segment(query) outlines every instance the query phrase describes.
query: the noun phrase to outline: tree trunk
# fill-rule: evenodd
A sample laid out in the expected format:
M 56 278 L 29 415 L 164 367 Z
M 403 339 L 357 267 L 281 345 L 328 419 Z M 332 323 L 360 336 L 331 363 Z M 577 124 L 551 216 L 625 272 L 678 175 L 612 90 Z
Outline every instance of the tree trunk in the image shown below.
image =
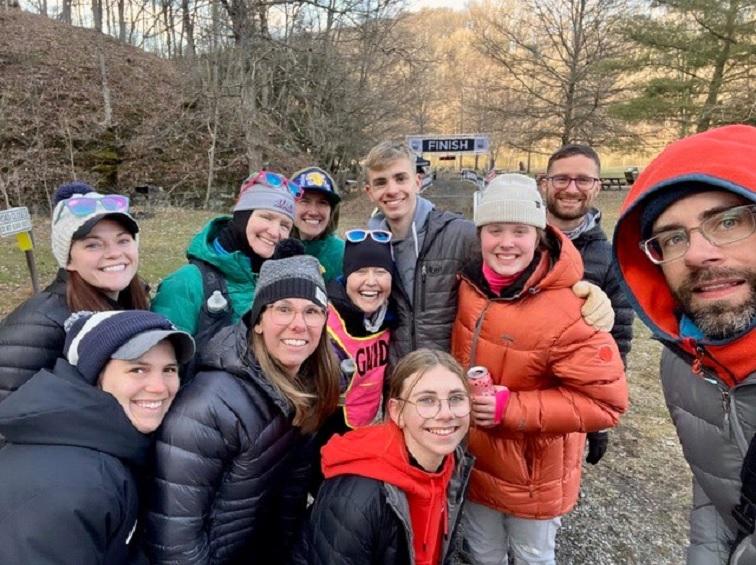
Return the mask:
M 125 42 L 127 38 L 126 35 L 125 5 L 125 0 L 118 0 L 117 3 L 118 30 L 118 37 L 120 41 Z
M 196 49 L 194 33 L 194 26 L 191 13 L 190 12 L 189 0 L 181 0 L 182 18 L 183 34 L 185 38 L 186 46 L 186 55 L 193 57 L 196 53 Z
M 60 20 L 65 23 L 71 25 L 72 21 L 71 14 L 72 0 L 63 0 L 61 10 L 60 16 Z
M 721 40 L 723 44 L 721 49 L 717 55 L 714 67 L 714 71 L 708 87 L 707 97 L 697 123 L 697 132 L 702 132 L 708 130 L 711 125 L 712 114 L 716 110 L 719 93 L 723 83 L 726 64 L 729 58 L 732 44 L 735 40 L 733 36 L 739 0 L 730 0 L 729 7 L 726 17 L 725 34 Z
M 92 0 L 92 9 L 93 25 L 95 30 L 102 33 L 103 29 L 102 23 L 103 17 L 103 11 L 102 0 Z
M 112 124 L 112 112 L 111 97 L 107 79 L 106 66 L 104 56 L 102 52 L 98 50 L 99 67 L 101 72 L 102 88 L 103 101 L 104 119 L 103 124 L 106 128 L 110 128 Z

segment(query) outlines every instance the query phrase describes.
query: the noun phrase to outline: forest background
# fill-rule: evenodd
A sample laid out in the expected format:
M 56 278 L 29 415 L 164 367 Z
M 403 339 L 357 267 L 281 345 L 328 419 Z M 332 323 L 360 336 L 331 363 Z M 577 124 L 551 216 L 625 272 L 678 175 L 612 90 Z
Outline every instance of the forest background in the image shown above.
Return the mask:
M 135 186 L 157 186 L 173 204 L 210 207 L 228 202 L 244 176 L 264 165 L 285 172 L 313 162 L 333 171 L 340 182 L 357 176 L 359 160 L 376 140 L 410 134 L 488 133 L 492 154 L 470 165 L 542 170 L 546 156 L 563 142 L 580 141 L 597 146 L 611 169 L 643 164 L 671 139 L 727 123 L 756 123 L 756 45 L 755 0 L 482 0 L 460 3 L 460 8 L 410 11 L 402 0 L 24 0 L 0 0 L 0 206 L 26 205 L 47 213 L 51 192 L 58 183 L 79 177 L 106 191 L 130 192 Z

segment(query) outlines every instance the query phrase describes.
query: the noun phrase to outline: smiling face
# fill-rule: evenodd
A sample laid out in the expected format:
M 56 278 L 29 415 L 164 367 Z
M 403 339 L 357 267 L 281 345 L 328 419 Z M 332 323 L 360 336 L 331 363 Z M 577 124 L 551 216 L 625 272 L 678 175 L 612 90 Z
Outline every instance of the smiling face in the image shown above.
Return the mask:
M 376 267 L 365 267 L 351 273 L 346 280 L 346 293 L 354 305 L 367 315 L 373 314 L 387 301 L 391 291 L 392 277 L 391 273 L 384 268 Z
M 98 383 L 99 388 L 115 397 L 134 427 L 142 433 L 151 433 L 159 427 L 179 388 L 178 367 L 174 347 L 169 340 L 163 340 L 136 360 L 110 360 L 100 375 Z
M 279 241 L 288 237 L 293 226 L 292 220 L 286 215 L 276 212 L 268 210 L 254 210 L 250 216 L 246 228 L 246 233 L 247 241 L 250 247 L 255 254 L 263 258 L 270 258 L 273 254 L 276 245 Z
M 104 219 L 96 223 L 84 238 L 73 241 L 71 246 L 69 263 L 66 267 L 67 271 L 77 272 L 84 281 L 116 300 L 119 293 L 129 285 L 136 274 L 139 260 L 138 245 L 132 234 L 118 222 L 108 219 Z
M 284 367 L 290 375 L 295 376 L 306 359 L 316 350 L 324 328 L 326 317 L 322 308 L 307 299 L 297 298 L 289 298 L 277 301 L 267 306 L 260 317 L 259 321 L 254 327 L 255 332 L 262 335 L 264 344 L 270 355 Z M 319 325 L 307 325 L 306 320 L 320 319 Z
M 480 235 L 482 255 L 485 263 L 496 273 L 503 276 L 511 276 L 524 271 L 533 259 L 538 243 L 538 233 L 535 227 L 529 225 L 506 223 L 494 223 L 485 225 L 481 228 Z
M 415 209 L 416 201 L 420 186 L 420 179 L 415 170 L 415 165 L 406 158 L 402 157 L 390 162 L 383 170 L 367 170 L 367 178 L 366 191 L 371 201 L 375 203 L 386 218 L 390 225 L 395 224 L 399 225 L 410 222 Z
M 600 183 L 595 182 L 590 189 L 584 190 L 579 189 L 573 181 L 565 189 L 556 189 L 549 180 L 543 179 L 540 184 L 541 192 L 548 211 L 548 218 L 550 223 L 564 230 L 577 226 L 590 209 L 601 188 Z M 547 176 L 567 176 L 573 178 L 585 177 L 600 178 L 599 167 L 595 161 L 585 155 L 574 155 L 553 161 Z
M 684 257 L 659 265 L 670 289 L 687 313 L 707 336 L 715 338 L 728 337 L 748 327 L 756 312 L 756 253 L 754 249 L 756 234 L 726 246 L 718 247 L 707 241 L 697 229 L 689 234 L 690 244 Z M 690 229 L 699 226 L 702 221 L 714 214 L 749 202 L 734 193 L 719 191 L 712 191 L 695 194 L 677 201 L 668 207 L 653 223 L 653 235 L 670 229 L 681 228 Z
M 305 190 L 300 199 L 295 202 L 295 223 L 300 235 L 301 239 L 308 240 L 314 239 L 322 235 L 328 226 L 331 213 L 331 206 L 328 200 L 322 193 L 311 190 Z
M 390 398 L 389 403 L 389 414 L 392 421 L 402 429 L 407 449 L 423 468 L 434 471 L 439 468 L 445 456 L 453 453 L 466 434 L 469 428 L 470 416 L 458 417 L 451 412 L 448 399 L 467 395 L 467 391 L 459 375 L 440 365 L 426 370 L 419 380 L 414 374 L 404 381 L 400 398 Z M 425 403 L 432 399 L 441 399 L 440 411 L 432 418 L 422 418 L 413 403 Z M 411 401 L 405 403 L 402 399 Z

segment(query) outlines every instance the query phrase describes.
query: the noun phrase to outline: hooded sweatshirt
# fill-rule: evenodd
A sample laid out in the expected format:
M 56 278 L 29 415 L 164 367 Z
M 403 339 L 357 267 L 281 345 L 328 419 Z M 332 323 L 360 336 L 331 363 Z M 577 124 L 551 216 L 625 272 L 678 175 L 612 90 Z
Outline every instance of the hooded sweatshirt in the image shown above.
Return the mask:
M 713 191 L 720 190 L 733 192 L 752 202 L 756 202 L 756 170 L 753 166 L 756 156 L 756 127 L 737 125 L 712 130 L 673 143 L 642 172 L 624 201 L 614 233 L 613 253 L 620 272 L 620 283 L 633 308 L 642 320 L 654 333 L 656 337 L 668 345 L 680 348 L 695 358 L 695 366 L 703 365 L 712 369 L 727 386 L 732 387 L 756 370 L 756 357 L 752 354 L 756 347 L 756 334 L 752 327 L 741 334 L 721 341 L 694 338 L 683 334 L 680 325 L 681 319 L 679 305 L 670 291 L 660 267 L 648 260 L 638 244 L 642 239 L 640 217 L 647 204 L 662 192 L 668 191 L 671 187 L 697 189 L 703 182 Z
M 138 507 L 137 485 L 131 469 L 144 465 L 151 442 L 149 437 L 134 428 L 118 401 L 111 395 L 85 382 L 82 376 L 63 359 L 59 359 L 52 371 L 42 370 L 10 396 L 0 406 L 0 431 L 8 442 L 0 452 L 0 563 L 31 563 L 124 564 L 140 561 L 135 536 Z
M 358 429 L 341 436 L 334 436 L 322 450 L 322 469 L 326 479 L 343 475 L 356 475 L 382 481 L 398 488 L 405 494 L 409 507 L 415 565 L 437 565 L 440 560 L 443 535 L 448 531 L 447 489 L 454 470 L 454 456 L 447 456 L 438 472 L 428 472 L 410 463 L 402 432 L 392 421 L 384 424 Z
M 397 272 L 410 303 L 414 300 L 414 286 L 416 265 L 422 249 L 427 228 L 429 215 L 433 209 L 433 204 L 426 199 L 418 196 L 413 214 L 413 221 L 407 234 L 402 239 L 392 238 L 391 242 Z M 368 224 L 369 229 L 381 229 L 390 231 L 389 224 L 383 213 L 379 212 L 369 219 Z

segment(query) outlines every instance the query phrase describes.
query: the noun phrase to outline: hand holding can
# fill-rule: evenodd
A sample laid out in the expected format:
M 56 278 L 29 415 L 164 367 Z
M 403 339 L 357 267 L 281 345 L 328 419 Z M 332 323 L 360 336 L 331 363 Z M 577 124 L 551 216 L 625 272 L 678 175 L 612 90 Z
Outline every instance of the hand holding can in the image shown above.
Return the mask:
M 495 391 L 491 375 L 487 368 L 482 366 L 474 366 L 468 370 L 467 375 L 472 391 L 472 396 L 493 396 Z

